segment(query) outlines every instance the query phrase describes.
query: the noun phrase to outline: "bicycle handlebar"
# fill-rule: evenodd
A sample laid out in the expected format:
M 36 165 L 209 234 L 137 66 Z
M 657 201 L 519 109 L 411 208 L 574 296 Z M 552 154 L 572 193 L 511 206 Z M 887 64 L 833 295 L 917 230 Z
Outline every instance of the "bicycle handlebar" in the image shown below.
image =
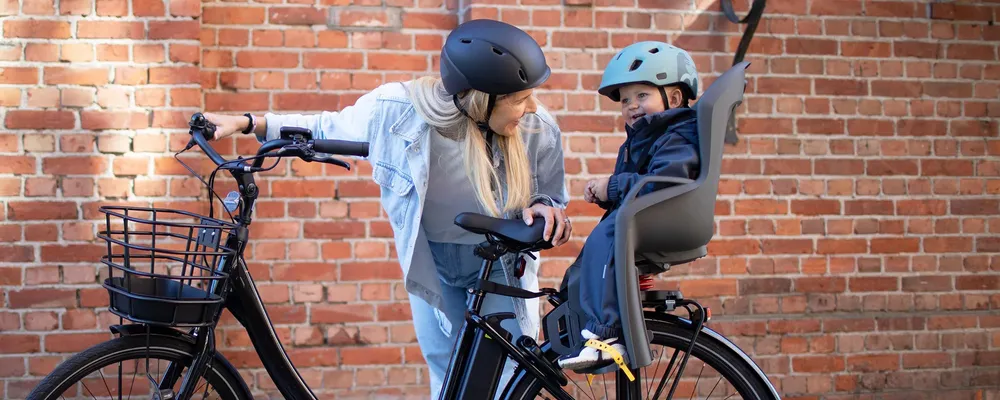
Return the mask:
M 369 142 L 357 142 L 329 139 L 317 139 L 313 141 L 313 149 L 321 153 L 335 154 L 350 155 L 362 157 L 367 157 L 369 149 Z
M 323 162 L 337 165 L 350 169 L 349 164 L 336 158 L 317 156 L 318 153 L 364 157 L 368 157 L 369 149 L 369 143 L 329 139 L 306 139 L 305 135 L 311 135 L 308 130 L 301 128 L 291 128 L 298 136 L 293 135 L 293 139 L 275 139 L 263 143 L 257 153 L 252 166 L 246 166 L 240 161 L 234 168 L 243 169 L 247 172 L 259 171 L 265 155 L 275 157 L 295 156 L 307 161 Z M 233 164 L 232 160 L 227 160 L 219 154 L 208 142 L 210 137 L 214 137 L 216 126 L 205 118 L 202 113 L 195 113 L 189 123 L 192 139 L 187 148 L 197 144 L 208 157 L 218 166 L 225 164 Z M 275 150 L 279 150 L 273 154 L 268 154 Z

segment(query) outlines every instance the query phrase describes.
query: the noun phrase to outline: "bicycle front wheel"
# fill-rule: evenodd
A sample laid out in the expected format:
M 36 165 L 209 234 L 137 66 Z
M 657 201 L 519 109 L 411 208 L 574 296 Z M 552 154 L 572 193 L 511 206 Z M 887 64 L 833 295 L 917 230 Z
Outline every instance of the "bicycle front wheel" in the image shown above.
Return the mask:
M 704 330 L 699 334 L 681 375 L 677 375 L 694 333 L 693 325 L 672 315 L 647 313 L 646 318 L 647 329 L 652 332 L 651 350 L 654 356 L 653 362 L 640 371 L 632 371 L 636 381 L 629 381 L 622 371 L 595 376 L 589 383 L 587 377 L 565 371 L 571 383 L 564 388 L 576 399 L 610 399 L 623 398 L 622 393 L 629 393 L 628 398 L 655 399 L 725 399 L 776 400 L 781 399 L 756 364 L 720 335 Z M 503 398 L 507 400 L 525 400 L 553 398 L 534 375 L 518 368 Z M 554 360 L 559 355 L 549 350 L 548 344 L 544 342 L 542 349 L 549 360 Z M 672 397 L 666 397 L 676 379 L 681 379 Z
M 163 398 L 178 391 L 185 371 L 196 355 L 192 344 L 177 338 L 154 335 L 137 335 L 120 337 L 94 346 L 64 361 L 51 373 L 26 397 L 30 400 L 125 398 L 139 398 L 152 399 Z M 243 380 L 214 357 L 209 363 L 202 378 L 197 381 L 193 399 L 249 400 L 253 399 Z M 166 374 L 170 364 L 183 367 L 177 370 L 178 374 Z M 157 388 L 163 381 L 168 381 L 167 389 L 158 392 Z

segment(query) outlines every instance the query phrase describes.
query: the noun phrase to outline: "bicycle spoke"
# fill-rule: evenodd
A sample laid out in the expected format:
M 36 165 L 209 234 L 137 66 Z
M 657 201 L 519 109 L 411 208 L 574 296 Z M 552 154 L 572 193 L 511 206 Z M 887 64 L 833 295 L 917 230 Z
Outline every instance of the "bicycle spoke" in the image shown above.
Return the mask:
M 691 397 L 688 399 L 693 399 L 696 392 L 697 392 L 698 382 L 699 382 L 703 372 L 704 372 L 705 365 L 703 362 L 702 366 L 701 370 L 700 370 L 697 378 L 696 379 L 695 385 L 692 391 Z
M 84 389 L 88 392 L 86 393 L 90 393 L 90 396 L 96 400 L 97 398 L 97 397 L 93 395 L 86 383 L 81 381 L 81 383 L 84 387 Z
M 719 378 L 719 379 L 713 387 L 708 396 L 709 399 L 713 393 L 718 386 L 721 381 L 722 381 L 722 377 Z
M 106 381 L 106 379 L 103 374 L 103 371 L 100 369 L 98 369 L 99 374 L 101 375 L 102 381 L 108 391 L 109 396 L 113 395 L 112 394 L 112 392 Z
M 570 380 L 582 393 L 586 393 L 585 392 L 583 388 L 580 384 L 575 381 L 577 380 Z

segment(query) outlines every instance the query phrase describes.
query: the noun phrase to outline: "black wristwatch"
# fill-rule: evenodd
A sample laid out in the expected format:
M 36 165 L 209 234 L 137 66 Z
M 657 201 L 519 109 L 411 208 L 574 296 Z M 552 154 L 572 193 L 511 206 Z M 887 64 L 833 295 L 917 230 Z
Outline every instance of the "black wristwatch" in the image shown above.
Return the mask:
M 243 134 L 249 134 L 253 132 L 255 130 L 256 126 L 256 121 L 254 116 L 250 113 L 245 113 L 244 116 L 246 116 L 249 120 L 249 122 L 247 128 L 242 131 Z

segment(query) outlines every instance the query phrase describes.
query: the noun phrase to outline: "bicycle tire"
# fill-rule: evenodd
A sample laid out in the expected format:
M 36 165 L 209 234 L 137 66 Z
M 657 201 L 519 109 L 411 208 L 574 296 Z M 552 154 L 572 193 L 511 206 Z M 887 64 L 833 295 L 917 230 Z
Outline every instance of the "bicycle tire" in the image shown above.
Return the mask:
M 193 343 L 178 338 L 158 335 L 140 335 L 119 337 L 93 346 L 65 360 L 40 382 L 38 386 L 27 396 L 27 400 L 50 400 L 58 398 L 65 391 L 93 372 L 126 360 L 153 358 L 182 363 L 185 367 L 190 366 L 195 354 Z M 252 394 L 248 392 L 245 382 L 238 376 L 234 376 L 231 369 L 219 357 L 212 357 L 203 376 L 206 381 L 219 391 L 220 397 L 226 400 L 253 400 Z
M 712 367 L 732 383 L 743 399 L 772 400 L 781 400 L 761 371 L 751 360 L 740 355 L 731 347 L 716 339 L 724 339 L 720 334 L 708 335 L 704 329 L 699 335 L 691 356 L 700 360 Z M 653 335 L 653 343 L 686 352 L 691 342 L 694 333 L 693 324 L 671 315 L 646 312 L 646 327 Z M 507 400 L 523 400 L 534 399 L 540 394 L 547 393 L 539 380 L 533 375 L 519 367 L 515 371 L 505 393 L 499 398 Z M 548 343 L 544 342 L 541 346 L 547 359 L 555 360 L 559 355 L 549 349 Z

